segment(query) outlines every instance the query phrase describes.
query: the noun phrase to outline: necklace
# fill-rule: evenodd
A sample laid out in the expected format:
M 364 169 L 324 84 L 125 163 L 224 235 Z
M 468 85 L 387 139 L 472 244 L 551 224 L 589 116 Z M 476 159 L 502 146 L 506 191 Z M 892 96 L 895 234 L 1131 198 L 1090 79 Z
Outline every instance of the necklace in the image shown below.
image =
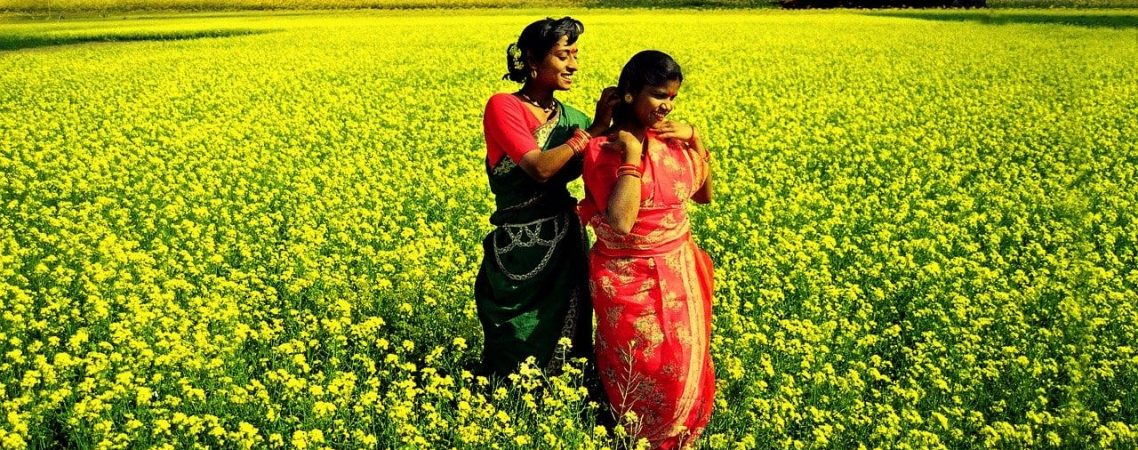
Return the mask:
M 537 107 L 542 109 L 546 114 L 551 113 L 554 108 L 554 103 L 551 99 L 549 106 L 545 106 L 540 103 L 531 97 L 523 91 L 518 91 L 519 95 L 525 100 L 529 103 Z

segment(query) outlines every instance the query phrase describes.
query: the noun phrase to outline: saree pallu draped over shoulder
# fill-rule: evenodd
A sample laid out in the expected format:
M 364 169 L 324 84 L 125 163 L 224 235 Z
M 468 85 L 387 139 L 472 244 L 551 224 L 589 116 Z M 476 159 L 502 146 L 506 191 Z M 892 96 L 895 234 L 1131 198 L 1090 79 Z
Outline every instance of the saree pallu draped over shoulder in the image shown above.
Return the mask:
M 594 138 L 585 149 L 584 176 L 586 196 L 578 208 L 583 221 L 593 226 L 598 238 L 590 253 L 590 292 L 597 317 L 596 356 L 602 382 L 614 413 L 625 422 L 633 412 L 637 420 L 626 424 L 631 434 L 648 439 L 654 449 L 685 448 L 692 444 L 708 424 L 713 406 L 715 379 L 710 351 L 711 301 L 713 289 L 711 259 L 693 241 L 684 203 L 701 187 L 708 170 L 706 161 L 682 144 L 649 138 L 643 166 L 640 212 L 630 234 L 617 233 L 607 222 L 605 212 L 621 158 L 618 153 L 601 149 L 606 137 Z
M 560 356 L 592 358 L 592 328 L 587 283 L 587 240 L 574 208 L 576 202 L 565 185 L 580 175 L 581 163 L 574 159 L 550 180 L 540 184 L 528 176 L 513 158 L 519 155 L 508 150 L 495 161 L 488 151 L 485 168 L 497 207 L 489 220 L 497 227 L 484 238 L 482 245 L 484 254 L 474 288 L 476 307 L 485 338 L 480 371 L 482 375 L 505 375 L 515 371 L 531 355 L 542 369 L 560 368 Z M 519 102 L 499 97 L 490 101 L 485 122 L 488 146 L 493 150 L 495 133 L 526 133 L 530 136 L 514 136 L 520 142 L 529 142 L 543 151 L 563 144 L 572 135 L 574 127 L 588 127 L 587 116 L 557 101 L 554 114 L 547 122 L 539 124 Z M 525 124 L 496 122 L 502 115 L 489 109 L 495 107 L 520 108 L 536 128 L 518 131 Z M 558 341 L 567 337 L 572 344 L 566 353 L 558 350 Z

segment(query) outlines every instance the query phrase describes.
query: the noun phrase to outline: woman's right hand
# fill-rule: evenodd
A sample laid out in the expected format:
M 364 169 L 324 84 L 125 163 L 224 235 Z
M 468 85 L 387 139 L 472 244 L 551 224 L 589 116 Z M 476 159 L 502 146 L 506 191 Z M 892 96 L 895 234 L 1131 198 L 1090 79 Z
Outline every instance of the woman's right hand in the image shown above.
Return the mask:
M 608 128 L 612 121 L 613 117 L 613 108 L 621 101 L 616 93 L 617 89 L 615 86 L 610 86 L 603 89 L 595 108 L 594 123 L 599 129 L 603 130 Z
M 602 148 L 611 151 L 620 151 L 625 162 L 639 164 L 643 151 L 643 144 L 633 134 L 623 130 L 621 130 L 616 133 L 609 136 L 608 142 L 602 145 Z

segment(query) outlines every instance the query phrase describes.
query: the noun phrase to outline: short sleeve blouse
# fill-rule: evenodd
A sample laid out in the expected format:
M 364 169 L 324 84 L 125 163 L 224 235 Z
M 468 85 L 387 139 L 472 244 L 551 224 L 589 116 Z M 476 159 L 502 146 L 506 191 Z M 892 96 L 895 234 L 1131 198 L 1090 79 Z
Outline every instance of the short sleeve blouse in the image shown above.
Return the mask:
M 487 103 L 483 119 L 484 133 L 487 146 L 487 157 L 491 166 L 495 166 L 503 157 L 508 156 L 515 164 L 519 164 L 523 156 L 530 151 L 539 150 L 539 146 L 532 133 L 542 124 L 528 109 L 522 101 L 515 96 L 507 93 L 500 93 L 492 96 Z

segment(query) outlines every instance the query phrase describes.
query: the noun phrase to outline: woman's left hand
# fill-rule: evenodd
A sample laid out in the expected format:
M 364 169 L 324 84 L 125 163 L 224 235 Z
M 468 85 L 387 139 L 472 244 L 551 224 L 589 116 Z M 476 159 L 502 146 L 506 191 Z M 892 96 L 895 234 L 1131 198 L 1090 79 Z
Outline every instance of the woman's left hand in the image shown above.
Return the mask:
M 688 142 L 695 138 L 695 128 L 685 123 L 668 120 L 663 120 L 652 128 L 655 133 L 656 131 L 658 139 L 668 139 L 673 138 Z

